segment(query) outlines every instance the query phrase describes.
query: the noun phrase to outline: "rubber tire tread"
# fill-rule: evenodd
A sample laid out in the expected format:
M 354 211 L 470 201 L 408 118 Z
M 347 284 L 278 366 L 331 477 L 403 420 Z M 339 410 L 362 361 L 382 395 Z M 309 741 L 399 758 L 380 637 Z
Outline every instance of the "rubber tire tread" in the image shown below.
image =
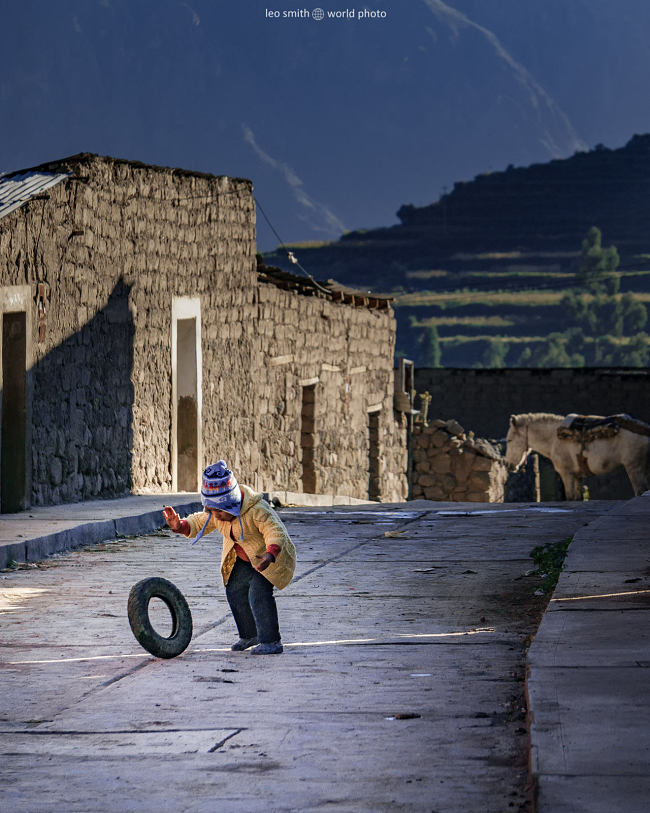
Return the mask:
M 133 585 L 129 594 L 127 607 L 129 623 L 136 639 L 144 649 L 159 658 L 172 658 L 181 654 L 187 647 L 191 641 L 193 629 L 191 612 L 186 599 L 176 585 L 161 577 L 149 577 Z M 161 636 L 151 625 L 148 611 L 149 603 L 152 598 L 158 598 L 165 602 L 171 614 L 173 627 L 170 637 Z

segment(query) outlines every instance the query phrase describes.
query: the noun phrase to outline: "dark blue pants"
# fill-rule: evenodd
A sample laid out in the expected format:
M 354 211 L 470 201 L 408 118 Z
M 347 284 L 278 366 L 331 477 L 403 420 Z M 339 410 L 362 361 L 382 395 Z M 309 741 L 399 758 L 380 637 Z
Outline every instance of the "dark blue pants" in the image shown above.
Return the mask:
M 244 639 L 257 637 L 260 643 L 271 643 L 280 640 L 277 606 L 273 593 L 273 585 L 248 562 L 238 558 L 237 559 L 226 586 L 226 596 L 234 618 L 240 638 Z

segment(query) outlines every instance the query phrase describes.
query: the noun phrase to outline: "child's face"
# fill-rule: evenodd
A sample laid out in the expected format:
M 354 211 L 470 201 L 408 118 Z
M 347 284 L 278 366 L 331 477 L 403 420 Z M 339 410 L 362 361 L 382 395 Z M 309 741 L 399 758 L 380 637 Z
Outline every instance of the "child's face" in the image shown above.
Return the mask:
M 224 522 L 230 522 L 234 519 L 234 515 L 222 510 L 217 509 L 213 508 L 209 508 L 207 509 L 214 520 L 218 520 Z

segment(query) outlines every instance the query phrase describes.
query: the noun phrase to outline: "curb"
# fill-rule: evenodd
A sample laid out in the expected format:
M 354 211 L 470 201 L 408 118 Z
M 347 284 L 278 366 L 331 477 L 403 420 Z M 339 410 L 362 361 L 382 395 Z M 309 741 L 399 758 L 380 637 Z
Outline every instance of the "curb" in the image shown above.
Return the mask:
M 641 594 L 648 593 L 647 521 L 650 516 L 650 490 L 605 513 L 576 532 L 563 569 L 527 655 L 525 687 L 528 707 L 529 749 L 529 775 L 534 797 L 534 809 L 540 813 L 562 811 L 646 811 L 649 783 L 645 755 L 650 747 L 647 723 L 646 685 L 638 667 L 650 662 L 650 636 L 646 633 L 648 607 Z M 559 602 L 579 602 L 576 608 Z
M 87 545 L 95 544 L 121 536 L 135 535 L 154 531 L 162 527 L 161 511 L 159 509 L 140 514 L 101 521 L 83 522 L 74 527 L 43 536 L 26 539 L 0 546 L 0 569 L 6 569 L 11 562 L 22 563 L 39 561 L 53 554 Z M 193 502 L 172 505 L 178 513 L 184 514 L 202 510 L 201 502 Z

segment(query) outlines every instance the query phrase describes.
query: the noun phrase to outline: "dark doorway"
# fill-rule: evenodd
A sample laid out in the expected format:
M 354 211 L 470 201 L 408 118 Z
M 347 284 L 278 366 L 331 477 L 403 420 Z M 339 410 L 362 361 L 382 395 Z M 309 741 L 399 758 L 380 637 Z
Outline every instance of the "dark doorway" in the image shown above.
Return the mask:
M 369 469 L 368 490 L 368 498 L 371 500 L 379 500 L 381 492 L 380 481 L 379 429 L 380 421 L 380 411 L 368 413 L 368 465 Z
M 177 473 L 179 490 L 194 492 L 198 490 L 198 404 L 196 334 L 196 318 L 177 320 Z
M 302 472 L 302 487 L 304 493 L 316 493 L 315 448 L 316 444 L 315 421 L 315 384 L 302 387 L 301 432 Z
M 2 513 L 11 513 L 24 510 L 26 506 L 26 351 L 27 344 L 26 312 L 4 313 L 2 317 L 2 410 L 0 466 L 0 505 Z

